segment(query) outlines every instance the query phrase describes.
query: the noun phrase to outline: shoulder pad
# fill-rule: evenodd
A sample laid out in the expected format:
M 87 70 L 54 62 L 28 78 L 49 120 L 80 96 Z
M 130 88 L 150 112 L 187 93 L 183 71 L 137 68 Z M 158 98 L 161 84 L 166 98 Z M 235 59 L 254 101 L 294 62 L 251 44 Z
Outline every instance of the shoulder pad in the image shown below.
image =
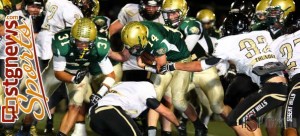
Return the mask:
M 110 49 L 110 45 L 111 47 L 109 39 L 107 37 L 101 36 L 102 35 L 98 33 L 98 35 L 95 41 L 95 46 L 97 50 L 97 53 L 98 55 L 103 57 L 107 55 Z
M 139 8 L 138 4 L 128 4 L 124 6 L 123 9 L 126 14 L 131 17 L 132 17 L 137 14 L 139 13 Z
M 197 34 L 197 35 L 201 34 L 203 30 L 202 31 L 202 26 L 201 22 L 197 20 L 194 18 L 188 17 L 190 18 L 186 18 L 185 21 L 184 19 L 181 25 L 180 24 L 180 29 L 183 33 L 184 32 L 185 35 Z
M 57 56 L 65 56 L 69 51 L 71 47 L 70 42 L 70 29 L 66 29 L 62 31 L 61 31 L 54 35 L 54 38 L 52 40 L 52 50 L 54 55 Z

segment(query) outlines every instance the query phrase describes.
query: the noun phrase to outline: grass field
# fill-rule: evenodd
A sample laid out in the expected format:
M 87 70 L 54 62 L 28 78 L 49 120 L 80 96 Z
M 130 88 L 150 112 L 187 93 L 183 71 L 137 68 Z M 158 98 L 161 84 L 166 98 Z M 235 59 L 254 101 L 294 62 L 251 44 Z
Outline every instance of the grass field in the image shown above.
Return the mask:
M 208 136 L 234 136 L 235 134 L 224 122 L 220 121 L 211 121 L 208 126 L 209 134 Z M 60 123 L 63 116 L 63 113 L 61 112 L 55 114 L 55 122 L 54 120 L 55 131 L 56 133 L 59 128 Z M 45 119 L 41 121 L 37 124 L 38 135 L 40 136 L 43 136 L 44 126 L 45 128 L 46 119 Z M 192 136 L 194 135 L 194 131 L 193 126 L 191 122 L 188 122 L 188 136 Z M 88 124 L 87 126 L 87 132 L 89 136 L 97 136 L 97 134 L 92 131 L 89 126 Z M 16 132 L 19 127 L 20 129 L 21 122 L 20 120 L 24 117 L 22 116 L 21 116 L 15 127 L 16 130 Z M 263 135 L 266 136 L 266 134 L 264 126 L 262 126 Z M 178 134 L 174 128 L 173 135 L 175 136 Z M 157 135 L 160 136 L 160 134 Z M 159 130 L 158 132 L 160 132 Z

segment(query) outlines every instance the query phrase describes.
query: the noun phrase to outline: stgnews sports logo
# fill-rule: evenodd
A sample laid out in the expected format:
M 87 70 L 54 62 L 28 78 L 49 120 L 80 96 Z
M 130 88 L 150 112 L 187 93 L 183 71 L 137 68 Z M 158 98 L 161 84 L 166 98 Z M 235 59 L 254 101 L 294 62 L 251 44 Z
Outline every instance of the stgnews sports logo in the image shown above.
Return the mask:
M 39 65 L 36 53 L 32 23 L 31 17 L 26 19 L 20 16 L 7 16 L 4 23 L 5 27 L 5 51 L 6 57 L 4 62 L 5 68 L 4 72 L 5 78 L 3 81 L 3 89 L 5 96 L 4 103 L 1 107 L 1 122 L 6 123 L 14 123 L 18 118 L 19 113 L 31 114 L 32 113 L 37 120 L 42 120 L 45 116 L 46 112 L 51 119 L 50 111 L 47 102 L 48 102 L 48 98 L 45 94 L 41 77 Z M 19 89 L 24 87 L 24 90 Z

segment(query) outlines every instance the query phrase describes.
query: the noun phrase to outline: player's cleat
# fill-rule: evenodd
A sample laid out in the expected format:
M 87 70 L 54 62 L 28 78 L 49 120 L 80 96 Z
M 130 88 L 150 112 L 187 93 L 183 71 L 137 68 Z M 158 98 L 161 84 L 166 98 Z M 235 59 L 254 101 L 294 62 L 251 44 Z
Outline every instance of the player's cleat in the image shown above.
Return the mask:
M 201 124 L 201 125 L 196 127 L 195 130 L 195 136 L 207 136 L 208 131 L 207 127 L 203 124 Z
M 183 117 L 180 119 L 180 124 L 178 130 L 178 132 L 179 136 L 187 136 L 187 132 L 186 127 L 188 119 Z
M 44 133 L 45 136 L 55 136 L 56 134 L 54 132 L 54 128 L 45 128 Z
M 162 131 L 161 134 L 161 136 L 172 136 L 172 132 L 168 131 Z
M 30 129 L 30 135 L 33 136 L 38 136 L 36 126 L 32 125 Z

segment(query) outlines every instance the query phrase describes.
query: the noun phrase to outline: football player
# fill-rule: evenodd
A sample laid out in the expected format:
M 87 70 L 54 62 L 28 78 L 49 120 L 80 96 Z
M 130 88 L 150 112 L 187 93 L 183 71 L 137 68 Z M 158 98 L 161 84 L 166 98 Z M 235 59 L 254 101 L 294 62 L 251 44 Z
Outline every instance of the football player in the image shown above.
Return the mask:
M 260 130 L 257 125 L 256 118 L 273 109 L 284 104 L 286 100 L 287 90 L 287 82 L 282 72 L 285 68 L 285 66 L 277 60 L 274 54 L 268 46 L 272 43 L 272 39 L 268 31 L 255 31 L 247 33 L 248 29 L 247 25 L 240 25 L 238 29 L 233 25 L 227 25 L 227 30 L 231 30 L 233 35 L 227 36 L 218 40 L 218 44 L 213 55 L 214 57 L 198 61 L 194 61 L 189 63 L 178 63 L 166 65 L 162 70 L 167 69 L 167 71 L 173 70 L 200 71 L 204 70 L 220 62 L 229 62 L 235 65 L 238 73 L 243 73 L 251 77 L 252 81 L 261 86 L 261 90 L 247 97 L 228 115 L 227 124 L 233 128 L 238 135 L 246 135 L 261 134 Z M 239 18 L 233 19 L 231 20 L 236 20 Z
M 71 30 L 68 29 L 55 34 L 52 44 L 53 52 L 53 65 L 55 76 L 59 81 L 65 82 L 68 90 L 69 99 L 70 99 L 68 110 L 63 119 L 60 128 L 59 135 L 67 135 L 75 123 L 76 121 L 76 116 L 79 114 L 85 114 L 84 109 L 84 105 L 83 103 L 86 96 L 91 95 L 91 90 L 88 79 L 85 75 L 87 74 L 89 66 L 97 64 L 101 69 L 104 74 L 107 75 L 102 84 L 102 86 L 98 92 L 102 97 L 115 82 L 114 77 L 113 67 L 110 61 L 107 57 L 110 49 L 110 44 L 108 40 L 97 36 L 97 30 L 95 25 L 89 18 L 83 18 L 76 21 L 73 26 Z M 92 73 L 94 69 L 89 69 L 89 72 Z
M 126 4 L 121 10 L 118 15 L 118 19 L 113 22 L 109 28 L 109 34 L 112 36 L 118 32 L 120 32 L 123 27 L 130 22 L 135 21 L 141 21 L 146 20 L 150 21 L 157 22 L 164 24 L 164 21 L 162 17 L 160 9 L 161 9 L 161 4 L 162 0 L 140 0 L 140 4 Z M 128 61 L 126 61 L 122 64 L 123 74 L 123 80 L 126 81 L 144 81 L 148 80 L 147 77 L 148 72 L 138 67 L 136 63 L 136 57 L 131 55 Z M 132 75 L 136 75 L 137 76 L 132 76 Z
M 284 125 L 285 133 L 284 131 L 284 136 L 294 136 L 298 135 L 297 129 L 299 125 L 298 123 L 299 121 L 299 117 L 300 111 L 298 107 L 300 107 L 298 105 L 300 100 L 299 96 L 300 90 L 299 92 L 300 80 L 300 72 L 299 68 L 300 58 L 298 54 L 299 54 L 300 48 L 299 43 L 300 45 L 300 19 L 299 14 L 295 13 L 296 12 L 291 12 L 287 17 L 287 18 L 285 25 L 285 29 L 289 30 L 287 31 L 288 35 L 283 35 L 278 38 L 272 43 L 270 47 L 272 51 L 273 51 L 280 62 L 285 64 L 287 68 L 286 70 L 288 73 L 290 82 L 289 83 L 289 92 L 287 101 L 284 107 L 283 117 Z
M 183 36 L 178 30 L 165 26 L 161 24 L 147 21 L 143 21 L 139 22 L 132 22 L 126 25 L 122 30 L 121 34 L 121 38 L 125 46 L 129 51 L 133 55 L 140 56 L 142 52 L 145 52 L 153 55 L 156 63 L 155 67 L 148 63 L 147 65 L 142 62 L 141 57 L 137 57 L 137 63 L 140 67 L 145 69 L 147 71 L 155 73 L 160 70 L 161 66 L 165 65 L 167 61 L 176 62 L 190 62 L 190 54 L 184 41 Z M 165 93 L 168 87 L 170 87 L 172 95 L 172 102 L 177 110 L 184 112 L 193 123 L 195 128 L 196 135 L 200 135 L 202 133 L 200 128 L 204 125 L 200 121 L 193 107 L 186 100 L 184 96 L 186 93 L 188 86 L 190 73 L 183 71 L 176 71 L 163 75 L 158 75 L 152 76 L 154 84 L 157 94 L 157 99 L 161 100 Z
M 179 123 L 175 115 L 167 108 L 156 99 L 156 93 L 153 84 L 145 81 L 135 82 L 129 82 L 121 82 L 115 85 L 111 89 L 111 93 L 106 94 L 101 100 L 99 100 L 97 105 L 92 107 L 90 111 L 90 117 L 91 119 L 90 126 L 92 130 L 101 135 L 111 135 L 142 136 L 142 134 L 135 123 L 132 118 L 138 117 L 142 112 L 148 108 L 154 109 L 157 112 L 168 119 L 178 127 Z
M 270 0 L 261 0 L 256 6 L 255 13 L 254 17 L 251 23 L 251 30 L 266 30 L 267 28 L 267 24 L 269 24 L 265 21 L 267 21 L 267 8 L 269 8 L 269 4 Z
M 141 21 L 146 20 L 156 22 L 163 24 L 164 24 L 164 20 L 161 14 L 161 6 L 162 0 L 140 0 L 140 4 L 136 4 L 130 3 L 125 5 L 119 12 L 117 20 L 114 21 L 109 28 L 109 33 L 113 40 L 118 35 L 114 35 L 119 32 L 120 32 L 123 27 L 127 24 L 133 21 Z M 123 62 L 122 67 L 123 72 L 122 75 L 122 80 L 125 81 L 148 81 L 150 73 L 137 66 L 136 60 L 136 56 L 130 55 L 129 59 L 127 61 Z M 144 122 L 144 127 L 147 126 Z
M 164 18 L 167 25 L 173 28 L 177 29 L 184 34 L 186 44 L 192 56 L 192 60 L 196 60 L 211 55 L 214 49 L 213 43 L 211 39 L 203 28 L 201 22 L 191 17 L 186 17 L 188 10 L 187 4 L 185 0 L 164 0 L 162 7 L 162 13 Z M 205 97 L 199 93 L 202 89 L 208 98 L 210 106 L 213 112 L 217 114 L 221 114 L 224 110 L 224 106 L 223 101 L 224 93 L 219 77 L 216 67 L 214 67 L 206 71 L 193 73 L 193 79 L 192 81 L 198 88 L 195 89 L 199 97 Z M 203 132 L 207 133 L 207 128 L 203 127 Z M 200 102 L 204 98 L 199 98 Z
M 60 81 L 56 79 L 54 75 L 52 61 L 48 62 L 52 57 L 53 55 L 51 47 L 52 41 L 54 34 L 66 28 L 70 28 L 72 26 L 76 19 L 83 17 L 82 13 L 79 8 L 74 5 L 71 1 L 65 0 L 60 1 L 52 0 L 48 0 L 45 5 L 45 18 L 43 23 L 41 32 L 39 32 L 36 38 L 36 45 L 38 50 L 37 52 L 42 69 L 45 68 L 42 74 L 42 79 L 44 83 L 44 87 L 47 92 L 47 96 L 50 97 L 49 105 L 51 109 L 51 113 L 52 119 L 48 118 L 45 130 L 45 133 L 53 133 L 53 120 L 56 103 L 65 98 L 66 94 L 65 88 Z M 59 88 L 59 90 L 55 92 L 51 99 L 53 92 Z M 52 82 L 45 82 L 50 80 Z M 75 131 L 77 130 L 75 126 Z
M 283 0 L 285 1 L 279 0 L 273 0 L 269 3 L 269 7 L 267 10 L 267 20 L 269 24 L 268 29 L 273 39 L 275 39 L 283 34 L 282 27 L 283 29 L 284 22 L 288 14 L 295 11 L 295 2 L 292 0 Z
M 208 34 L 209 36 L 219 39 L 220 37 L 220 32 L 218 32 L 215 26 L 216 17 L 213 11 L 209 9 L 203 9 L 199 11 L 198 10 L 196 17 L 196 19 L 200 21 L 202 23 L 203 27 Z

